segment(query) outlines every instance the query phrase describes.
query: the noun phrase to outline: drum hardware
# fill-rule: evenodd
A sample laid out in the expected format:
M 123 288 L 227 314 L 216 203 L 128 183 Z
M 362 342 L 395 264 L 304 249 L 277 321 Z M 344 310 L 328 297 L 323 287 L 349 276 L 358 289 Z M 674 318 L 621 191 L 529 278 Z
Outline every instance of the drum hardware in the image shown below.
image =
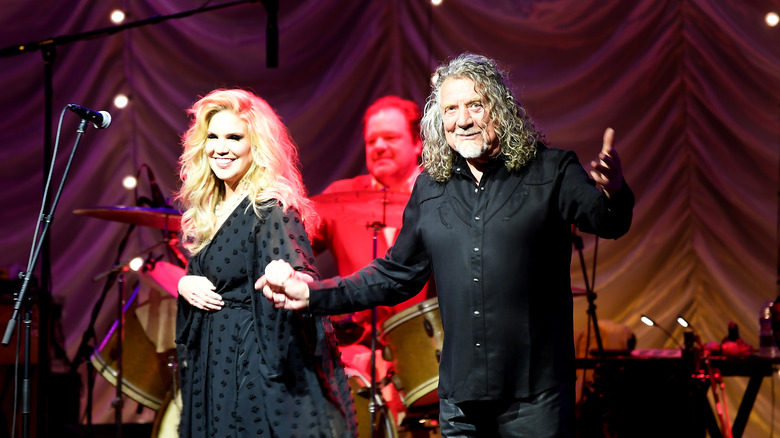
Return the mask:
M 124 315 L 122 306 L 125 304 L 125 283 L 124 272 L 119 274 L 118 282 L 119 298 L 117 302 L 118 309 L 117 313 L 119 316 L 116 323 L 119 340 L 117 350 L 117 362 L 118 364 L 115 385 L 115 398 L 111 404 L 115 412 L 115 421 L 117 425 L 122 425 L 122 414 L 123 402 L 122 398 L 123 388 L 123 344 L 125 331 L 124 330 Z M 119 436 L 121 437 L 121 432 L 118 431 Z
M 175 393 L 177 365 L 175 359 L 175 348 L 172 343 L 173 327 L 158 327 L 157 331 L 170 336 L 170 345 L 162 345 L 167 350 L 159 352 L 160 341 L 150 337 L 148 331 L 153 320 L 157 322 L 157 317 L 150 313 L 145 314 L 139 313 L 143 306 L 149 307 L 150 298 L 147 303 L 141 302 L 140 294 L 144 285 L 139 283 L 123 308 L 122 316 L 117 319 L 90 358 L 91 363 L 99 374 L 117 388 L 117 400 L 121 400 L 121 393 L 151 410 L 158 410 L 163 404 L 166 394 Z M 174 308 L 174 298 L 168 291 L 163 294 L 153 288 L 148 294 L 158 294 L 158 302 L 169 301 Z M 147 327 L 144 328 L 142 314 L 148 318 Z M 168 265 L 160 263 L 159 267 L 168 269 Z M 133 353 L 127 356 L 126 352 Z
M 180 242 L 176 235 L 181 229 L 181 213 L 177 210 L 165 207 L 161 208 L 129 207 L 123 206 L 115 206 L 111 207 L 99 207 L 83 209 L 77 209 L 72 212 L 76 214 L 107 220 L 129 224 L 133 226 L 128 233 L 132 231 L 135 225 L 138 225 L 161 229 L 164 236 L 163 240 L 157 244 L 142 251 L 134 257 L 124 262 L 116 264 L 104 272 L 94 277 L 93 281 L 103 278 L 113 271 L 123 269 L 135 258 L 153 251 L 164 245 L 169 250 L 181 266 L 186 266 L 187 258 L 178 247 Z
M 345 371 L 347 375 L 351 393 L 352 393 L 357 415 L 358 429 L 358 438 L 365 438 L 369 436 L 380 438 L 397 438 L 398 436 L 396 425 L 380 393 L 371 390 L 368 380 L 359 371 L 346 367 Z M 368 409 L 368 405 L 374 403 L 374 410 Z
M 178 363 L 175 355 L 169 355 L 167 365 L 171 372 L 172 391 L 171 391 L 174 395 L 179 391 L 178 384 L 177 374 L 178 368 Z
M 377 409 L 378 405 L 376 402 L 378 393 L 377 388 L 376 363 L 377 333 L 377 308 L 373 307 L 371 311 L 371 327 L 370 350 L 370 369 L 371 373 L 370 380 L 370 394 L 368 406 L 368 410 L 370 414 L 370 422 L 371 426 L 370 437 L 375 438 L 377 435 Z M 374 260 L 377 256 L 377 235 L 379 230 L 385 227 L 384 222 L 375 222 L 366 225 L 373 229 L 373 254 Z
M 106 336 L 90 357 L 90 361 L 97 371 L 110 383 L 116 387 L 116 397 L 112 404 L 117 411 L 117 415 L 121 415 L 122 403 L 122 394 L 153 410 L 160 409 L 168 384 L 162 376 L 166 375 L 164 355 L 155 351 L 155 344 L 145 332 L 143 325 L 135 313 L 138 306 L 138 295 L 142 284 L 138 285 L 129 300 L 125 301 L 124 290 L 124 274 L 129 271 L 128 264 L 137 256 L 117 265 L 94 278 L 98 279 L 113 273 L 119 273 L 118 282 L 120 293 L 116 320 Z M 150 258 L 145 264 L 139 275 L 158 290 L 173 298 L 178 297 L 177 282 L 184 274 L 184 269 L 150 257 L 151 252 L 162 245 L 168 245 L 168 241 L 163 241 L 141 252 L 141 254 L 148 254 Z M 134 351 L 129 381 L 124 377 L 125 343 L 141 351 Z M 126 319 L 128 312 L 132 312 L 130 320 Z M 173 336 L 173 328 L 166 330 Z M 169 351 L 176 352 L 172 344 Z
M 374 223 L 381 225 L 380 229 L 389 226 L 401 228 L 403 211 L 407 203 L 410 195 L 408 192 L 401 192 L 382 190 L 370 191 L 359 191 L 333 192 L 316 195 L 311 198 L 315 203 L 315 208 L 321 216 L 349 219 L 361 218 L 365 219 L 369 227 Z M 381 218 L 381 220 L 375 222 L 375 218 Z
M 167 365 L 171 373 L 171 390 L 167 394 L 154 418 L 151 438 L 161 438 L 168 437 L 173 438 L 178 437 L 178 429 L 182 407 L 182 401 L 181 390 L 178 385 L 177 373 L 178 369 L 178 363 L 175 355 L 169 355 Z
M 156 410 L 160 407 L 170 382 L 175 382 L 175 367 L 170 366 L 175 356 L 175 349 L 163 352 L 157 352 L 136 312 L 139 305 L 136 298 L 141 286 L 137 286 L 132 298 L 126 304 L 124 293 L 125 274 L 131 271 L 129 267 L 131 261 L 140 256 L 148 255 L 144 267 L 138 275 L 166 298 L 176 301 L 178 279 L 184 275 L 184 269 L 161 261 L 162 255 L 154 259 L 152 252 L 164 246 L 181 266 L 186 266 L 187 259 L 178 247 L 179 241 L 175 233 L 181 230 L 179 211 L 169 208 L 150 208 L 117 206 L 74 210 L 74 213 L 96 218 L 131 224 L 119 246 L 117 261 L 106 271 L 94 277 L 93 282 L 108 276 L 102 295 L 93 309 L 92 317 L 79 349 L 79 356 L 71 365 L 71 372 L 75 371 L 82 360 L 89 358 L 88 365 L 89 391 L 87 405 L 87 424 L 92 424 L 91 417 L 93 380 L 96 370 L 110 383 L 116 386 L 116 398 L 112 404 L 115 410 L 118 433 L 121 429 L 122 393 L 139 403 L 139 410 L 142 405 Z M 88 349 L 88 342 L 96 339 L 94 324 L 107 292 L 116 281 L 120 291 L 116 320 L 106 336 L 96 349 Z M 119 261 L 119 255 L 123 254 L 128 238 L 137 225 L 163 229 L 163 240 L 125 261 Z M 153 318 L 154 311 L 148 309 L 146 325 L 160 326 Z M 128 357 L 125 353 L 128 345 L 133 354 Z M 170 328 L 171 345 L 175 329 Z M 125 365 L 126 359 L 131 361 Z
M 336 192 L 317 195 L 311 198 L 315 203 L 317 211 L 321 214 L 327 212 L 330 217 L 368 218 L 366 227 L 372 230 L 372 259 L 377 259 L 377 240 L 379 232 L 387 227 L 387 221 L 392 220 L 394 224 L 401 225 L 403 209 L 408 201 L 409 194 L 402 192 L 391 192 L 384 189 L 377 191 Z M 377 389 L 376 361 L 377 336 L 378 332 L 377 327 L 378 323 L 377 308 L 373 307 L 371 311 L 370 360 L 370 368 L 371 372 L 369 389 L 370 395 L 367 408 L 371 416 L 370 425 L 376 426 L 377 405 L 376 401 Z M 371 436 L 375 437 L 376 427 L 371 427 Z M 359 341 L 363 340 L 363 334 L 359 333 Z M 370 220 L 381 216 L 381 220 Z M 387 212 L 390 205 L 391 211 Z
M 125 261 L 117 263 L 104 272 L 100 273 L 93 277 L 93 281 L 99 280 L 113 273 L 120 273 L 129 271 L 131 263 L 136 259 L 144 255 L 150 255 L 151 252 L 163 246 L 168 244 L 168 242 L 164 240 L 150 247 L 143 250 L 132 257 L 125 260 Z

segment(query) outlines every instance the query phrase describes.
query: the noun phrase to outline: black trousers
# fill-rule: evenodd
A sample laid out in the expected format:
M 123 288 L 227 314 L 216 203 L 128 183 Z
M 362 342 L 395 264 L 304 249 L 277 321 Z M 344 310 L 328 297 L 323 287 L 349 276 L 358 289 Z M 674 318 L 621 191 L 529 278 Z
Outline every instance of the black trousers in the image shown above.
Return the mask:
M 454 404 L 445 399 L 440 399 L 440 426 L 441 436 L 447 438 L 476 437 L 493 438 L 497 437 L 530 438 L 573 438 L 575 434 L 575 390 L 574 381 L 555 387 L 529 398 L 510 400 L 471 401 Z

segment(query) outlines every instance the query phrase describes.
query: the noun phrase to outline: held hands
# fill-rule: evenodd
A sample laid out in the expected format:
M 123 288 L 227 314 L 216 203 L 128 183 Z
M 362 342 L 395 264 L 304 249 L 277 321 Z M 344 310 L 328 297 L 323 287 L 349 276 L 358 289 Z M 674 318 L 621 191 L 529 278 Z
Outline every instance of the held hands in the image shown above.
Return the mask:
M 220 310 L 224 304 L 221 296 L 213 291 L 217 288 L 205 277 L 201 276 L 188 275 L 181 278 L 178 283 L 178 287 L 179 295 L 183 297 L 190 305 L 203 310 L 211 311 Z
M 613 128 L 607 128 L 604 134 L 602 149 L 598 156 L 598 160 L 591 161 L 591 166 L 590 175 L 597 183 L 601 185 L 605 193 L 608 197 L 621 189 L 623 178 L 622 169 L 619 156 L 616 149 L 613 148 L 614 132 Z
M 309 292 L 308 283 L 314 279 L 307 274 L 295 271 L 287 262 L 280 260 L 275 260 L 266 265 L 265 274 L 256 281 L 255 286 L 255 290 L 261 290 L 267 299 L 273 303 L 276 308 L 282 308 L 290 310 L 299 310 L 308 307 L 309 299 Z

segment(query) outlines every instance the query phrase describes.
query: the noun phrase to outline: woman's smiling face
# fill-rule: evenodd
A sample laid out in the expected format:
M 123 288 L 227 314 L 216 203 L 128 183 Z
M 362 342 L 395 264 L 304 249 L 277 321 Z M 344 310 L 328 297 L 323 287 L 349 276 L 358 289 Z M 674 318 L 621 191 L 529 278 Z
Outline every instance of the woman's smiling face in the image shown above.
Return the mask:
M 217 177 L 231 187 L 235 188 L 247 172 L 253 161 L 251 146 L 247 130 L 246 123 L 233 112 L 228 110 L 222 110 L 213 115 L 209 123 L 205 149 L 211 168 Z

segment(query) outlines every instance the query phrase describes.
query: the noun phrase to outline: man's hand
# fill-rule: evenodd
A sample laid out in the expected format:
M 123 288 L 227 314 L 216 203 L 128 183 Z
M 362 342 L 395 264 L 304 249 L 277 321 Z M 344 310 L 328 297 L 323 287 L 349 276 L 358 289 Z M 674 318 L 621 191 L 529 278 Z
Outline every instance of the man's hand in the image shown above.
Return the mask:
M 313 281 L 313 278 L 307 274 L 295 271 L 287 262 L 280 260 L 275 260 L 266 265 L 265 274 L 256 281 L 255 286 L 255 290 L 261 290 L 266 298 L 273 303 L 276 308 L 282 308 L 290 310 L 299 310 L 308 307 L 309 299 L 309 293 L 308 282 Z
M 608 197 L 621 189 L 623 179 L 622 168 L 619 156 L 613 145 L 614 137 L 614 130 L 611 128 L 607 128 L 604 134 L 602 148 L 597 161 L 591 161 L 591 165 L 590 176 L 601 186 Z

